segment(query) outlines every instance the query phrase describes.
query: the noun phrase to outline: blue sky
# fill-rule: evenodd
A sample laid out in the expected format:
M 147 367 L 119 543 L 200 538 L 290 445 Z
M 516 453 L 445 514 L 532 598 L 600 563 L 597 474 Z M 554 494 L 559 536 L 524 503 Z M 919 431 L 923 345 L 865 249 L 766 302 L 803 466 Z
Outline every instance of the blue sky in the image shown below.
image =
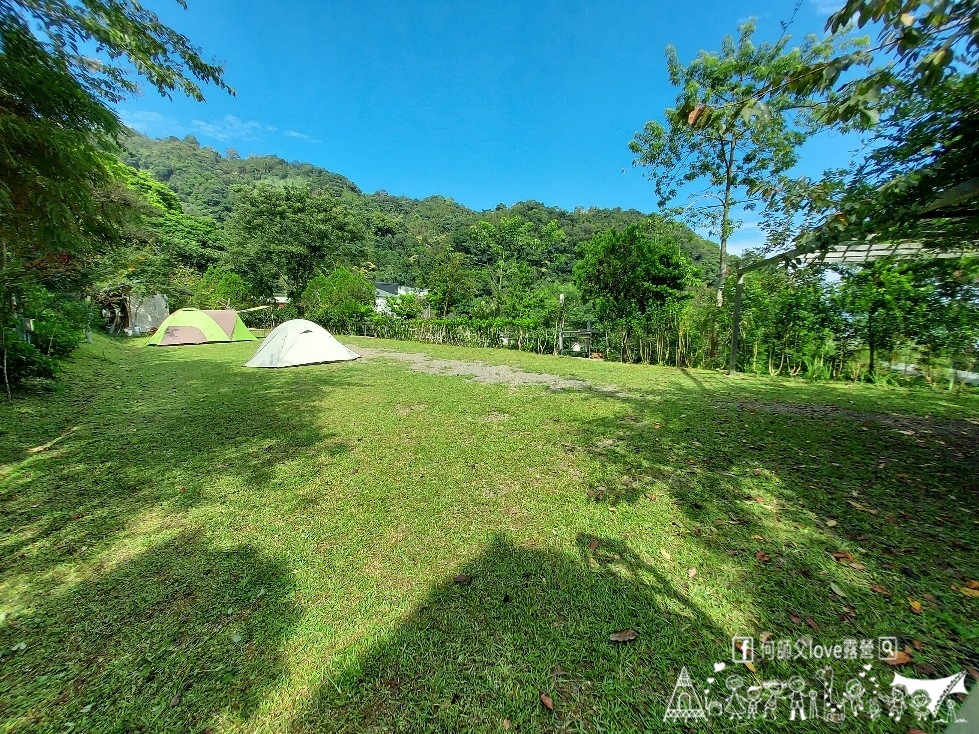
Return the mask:
M 152 91 L 117 106 L 125 123 L 151 136 L 195 134 L 203 145 L 314 163 L 349 177 L 364 190 L 419 197 L 441 193 L 477 210 L 532 199 L 570 209 L 578 205 L 656 210 L 651 184 L 633 166 L 627 143 L 646 121 L 657 117 L 676 99 L 665 73 L 664 47 L 676 44 L 682 60 L 690 60 L 700 48 L 713 49 L 748 16 L 758 17 L 760 38 L 780 36 L 779 21 L 792 15 L 794 0 L 701 0 L 697 3 L 548 0 L 536 2 L 410 2 L 325 3 L 314 0 L 275 3 L 246 0 L 189 0 L 188 11 L 169 1 L 151 4 L 163 20 L 202 48 L 205 58 L 222 61 L 235 98 L 210 88 L 205 104 L 182 98 L 166 100 Z M 800 168 L 811 175 L 847 162 L 853 142 L 826 135 L 809 145 Z M 793 36 L 822 31 L 827 16 L 842 1 L 804 0 L 793 27 Z M 758 243 L 760 235 L 750 222 L 733 240 L 733 251 Z

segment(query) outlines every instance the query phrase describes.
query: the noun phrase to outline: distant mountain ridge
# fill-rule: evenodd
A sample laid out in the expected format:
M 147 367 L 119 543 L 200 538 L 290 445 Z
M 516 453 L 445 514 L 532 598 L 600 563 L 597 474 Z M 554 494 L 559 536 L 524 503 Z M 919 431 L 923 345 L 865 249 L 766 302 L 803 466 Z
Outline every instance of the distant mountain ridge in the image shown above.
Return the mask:
M 368 248 L 378 279 L 414 285 L 420 279 L 416 264 L 420 247 L 437 240 L 466 252 L 470 227 L 481 219 L 494 219 L 504 216 L 520 216 L 541 227 L 555 220 L 568 237 L 565 248 L 572 262 L 580 243 L 611 227 L 620 228 L 643 221 L 648 216 L 636 210 L 579 207 L 571 212 L 531 200 L 480 212 L 469 208 L 443 195 L 418 199 L 392 195 L 382 190 L 368 195 L 347 177 L 308 163 L 288 162 L 273 155 L 240 157 L 232 147 L 223 154 L 212 148 L 201 145 L 194 136 L 154 139 L 136 133 L 124 141 L 125 151 L 119 156 L 126 164 L 149 173 L 176 193 L 188 214 L 207 216 L 222 224 L 232 212 L 235 186 L 262 183 L 300 183 L 338 195 L 365 218 L 371 239 Z M 718 247 L 687 228 L 680 245 L 709 281 L 717 274 Z M 570 271 L 559 274 L 570 277 Z

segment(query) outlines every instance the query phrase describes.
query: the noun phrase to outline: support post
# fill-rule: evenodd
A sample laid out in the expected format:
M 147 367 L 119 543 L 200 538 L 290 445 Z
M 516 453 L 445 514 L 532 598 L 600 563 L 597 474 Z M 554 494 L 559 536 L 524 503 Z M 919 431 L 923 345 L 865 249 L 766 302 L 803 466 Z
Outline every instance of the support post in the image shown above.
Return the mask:
M 731 350 L 729 368 L 729 375 L 735 375 L 737 372 L 737 360 L 740 325 L 740 314 L 744 275 L 739 270 L 737 273 L 736 290 L 733 314 L 732 327 Z

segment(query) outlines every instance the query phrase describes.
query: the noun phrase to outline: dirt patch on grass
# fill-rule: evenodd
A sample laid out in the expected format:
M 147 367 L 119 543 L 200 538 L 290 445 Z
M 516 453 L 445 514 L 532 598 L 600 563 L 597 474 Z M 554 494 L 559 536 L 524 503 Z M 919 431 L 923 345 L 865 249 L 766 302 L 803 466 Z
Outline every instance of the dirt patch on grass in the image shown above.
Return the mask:
M 784 414 L 828 420 L 842 420 L 870 426 L 884 426 L 904 435 L 912 437 L 935 439 L 939 438 L 947 440 L 951 443 L 974 447 L 979 443 L 979 420 L 961 420 L 939 419 L 928 416 L 908 416 L 892 413 L 874 413 L 847 409 L 834 406 L 779 403 L 765 403 L 754 401 L 745 401 L 740 403 L 740 407 L 746 410 Z
M 401 405 L 396 409 L 398 414 L 402 416 L 417 412 L 423 412 L 428 410 L 429 405 L 422 403 L 417 404 Z
M 364 359 L 379 358 L 395 359 L 407 363 L 412 370 L 428 374 L 446 376 L 466 376 L 481 384 L 504 384 L 514 387 L 540 385 L 552 390 L 591 390 L 619 397 L 632 397 L 613 386 L 597 386 L 583 380 L 542 373 L 527 372 L 505 365 L 493 365 L 475 361 L 448 360 L 432 358 L 424 354 L 404 352 L 378 348 L 359 347 L 358 350 Z

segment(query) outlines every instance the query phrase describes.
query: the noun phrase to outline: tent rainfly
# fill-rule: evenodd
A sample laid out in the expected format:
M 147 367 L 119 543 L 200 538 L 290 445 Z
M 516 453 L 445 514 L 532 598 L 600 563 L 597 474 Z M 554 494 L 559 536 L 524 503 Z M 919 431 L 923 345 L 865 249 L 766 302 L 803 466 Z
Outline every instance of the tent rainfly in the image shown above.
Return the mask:
M 147 343 L 148 346 L 162 346 L 209 343 L 216 342 L 254 341 L 256 337 L 251 333 L 234 310 L 200 310 L 192 308 L 184 308 L 171 313 Z
M 302 365 L 354 360 L 361 356 L 339 343 L 328 331 L 315 323 L 301 318 L 282 323 L 270 332 L 253 357 L 244 365 L 248 367 L 271 368 L 289 367 Z

